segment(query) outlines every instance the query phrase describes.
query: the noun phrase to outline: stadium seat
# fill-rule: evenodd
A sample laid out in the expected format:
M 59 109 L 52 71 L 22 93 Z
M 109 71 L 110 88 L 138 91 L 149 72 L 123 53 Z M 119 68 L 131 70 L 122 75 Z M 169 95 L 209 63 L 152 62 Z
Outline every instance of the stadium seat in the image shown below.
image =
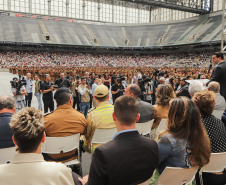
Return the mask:
M 73 150 L 77 148 L 78 152 L 78 154 L 80 153 L 79 150 L 80 137 L 80 133 L 69 136 L 61 137 L 46 137 L 45 146 L 45 147 L 42 151 L 42 153 L 53 154 L 60 154 L 58 153 L 63 152 L 65 153 Z M 64 162 L 63 164 L 67 165 L 71 165 L 76 164 L 76 165 L 81 163 L 80 159 L 80 155 L 78 155 L 78 159 L 70 160 L 72 161 Z
M 117 128 L 111 128 L 107 129 L 96 129 L 93 136 L 91 143 L 91 153 L 92 155 L 94 151 L 92 145 L 95 144 L 103 144 L 111 140 L 113 135 L 117 133 Z
M 158 180 L 155 185 L 187 185 L 193 181 L 195 177 L 195 175 L 198 169 L 198 166 L 194 166 L 196 167 L 188 168 L 170 167 L 166 167 L 162 174 L 160 176 Z
M 141 135 L 145 135 L 149 134 L 154 121 L 155 120 L 150 120 L 150 121 L 142 123 L 136 123 L 136 128 L 139 132 Z
M 219 110 L 214 110 L 212 114 L 213 115 L 217 118 L 221 120 L 222 116 L 224 112 L 225 111 Z
M 16 149 L 16 147 L 12 147 L 8 148 L 4 148 L 0 149 L 0 164 L 4 164 L 13 159 L 15 154 L 17 154 Z
M 157 134 L 158 134 L 166 129 L 166 127 L 167 119 L 162 119 L 157 129 Z

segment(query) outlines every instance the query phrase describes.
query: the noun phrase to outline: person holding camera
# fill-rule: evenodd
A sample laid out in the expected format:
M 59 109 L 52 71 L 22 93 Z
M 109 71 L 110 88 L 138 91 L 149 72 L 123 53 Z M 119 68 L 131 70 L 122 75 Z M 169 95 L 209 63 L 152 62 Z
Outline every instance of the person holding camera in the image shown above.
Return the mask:
M 26 94 L 25 98 L 26 106 L 31 107 L 32 95 L 33 82 L 32 82 L 31 78 L 31 74 L 29 73 L 27 73 L 27 75 L 25 79 L 26 81 L 25 90 L 26 88 Z
M 50 110 L 50 112 L 54 110 L 53 92 L 55 90 L 53 82 L 52 84 L 50 80 L 50 76 L 49 74 L 45 74 L 44 76 L 44 80 L 41 84 L 41 87 L 40 88 L 43 94 L 44 111 L 44 113 L 47 113 L 48 111 L 49 108 Z
M 62 87 L 70 88 L 71 86 L 70 82 L 66 79 L 64 73 L 60 73 L 60 78 L 57 79 L 54 84 L 58 86 L 58 89 Z
M 144 86 L 145 90 L 144 95 L 144 101 L 150 103 L 152 102 L 153 86 L 150 84 L 149 80 L 151 79 L 147 78 L 144 80 Z
M 115 80 L 115 84 L 112 86 L 111 91 L 113 101 L 113 105 L 116 99 L 124 94 L 124 91 L 125 89 L 121 82 L 122 82 L 121 78 L 118 78 Z
M 17 108 L 15 109 L 19 110 L 25 107 L 25 94 L 27 94 L 26 90 L 24 86 L 23 82 L 19 81 L 19 80 L 16 76 L 14 79 L 13 77 L 13 82 L 15 82 L 11 89 L 13 94 L 16 101 Z

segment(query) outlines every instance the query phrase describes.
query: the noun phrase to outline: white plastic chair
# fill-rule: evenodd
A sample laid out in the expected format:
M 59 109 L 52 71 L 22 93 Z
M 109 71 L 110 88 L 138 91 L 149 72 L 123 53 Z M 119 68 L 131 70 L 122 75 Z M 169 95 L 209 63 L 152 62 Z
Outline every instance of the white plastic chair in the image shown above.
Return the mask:
M 208 172 L 213 173 L 222 172 L 226 167 L 226 152 L 222 152 L 224 153 L 211 153 L 210 160 L 208 164 L 206 164 L 203 168 L 203 172 Z
M 145 135 L 149 134 L 154 121 L 155 120 L 150 120 L 150 121 L 142 123 L 136 123 L 136 128 L 141 135 Z
M 209 163 L 204 166 L 201 171 L 203 172 L 214 173 L 222 172 L 226 167 L 226 152 L 221 152 L 223 153 L 211 153 L 210 159 Z M 203 184 L 202 180 L 202 176 L 201 178 L 201 183 Z M 202 175 L 202 173 L 200 174 Z
M 95 144 L 103 144 L 111 140 L 113 136 L 113 135 L 117 133 L 117 128 L 109 128 L 107 129 L 96 129 L 93 136 L 91 143 L 91 154 L 93 153 L 93 149 L 92 145 Z
M 157 128 L 157 134 L 158 134 L 166 129 L 166 127 L 167 119 L 162 119 L 160 122 L 159 126 Z
M 7 163 L 7 162 L 12 160 L 17 153 L 16 151 L 16 147 L 10 147 L 8 148 L 4 148 L 0 149 L 0 164 L 4 164 Z
M 198 168 L 198 166 L 194 166 L 196 167 L 188 168 L 170 167 L 166 167 L 162 174 L 160 176 L 158 180 L 155 185 L 187 185 L 193 181 L 197 172 Z
M 213 115 L 217 118 L 221 120 L 222 116 L 224 112 L 223 110 L 214 110 L 212 114 Z
M 78 159 L 70 160 L 72 161 L 65 162 L 62 164 L 69 165 L 76 164 L 80 164 L 80 153 L 79 149 L 80 137 L 80 133 L 69 136 L 61 137 L 46 137 L 45 144 L 45 149 L 41 151 L 43 152 L 41 153 L 54 154 L 58 154 L 61 152 L 65 153 L 71 151 L 75 149 L 77 149 L 78 153 Z

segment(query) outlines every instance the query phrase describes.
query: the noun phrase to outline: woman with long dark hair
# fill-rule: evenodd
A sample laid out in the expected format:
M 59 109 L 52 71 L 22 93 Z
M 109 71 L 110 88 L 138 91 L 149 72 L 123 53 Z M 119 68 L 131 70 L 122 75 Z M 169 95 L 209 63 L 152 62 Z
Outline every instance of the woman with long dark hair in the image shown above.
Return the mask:
M 200 112 L 194 102 L 189 99 L 185 97 L 178 97 L 170 101 L 170 105 L 168 117 L 167 128 L 164 132 L 160 133 L 158 142 L 159 154 L 159 165 L 158 167 L 159 173 L 162 173 L 166 166 L 188 168 L 193 166 L 197 166 L 201 167 L 209 162 L 210 154 L 210 141 L 201 120 Z

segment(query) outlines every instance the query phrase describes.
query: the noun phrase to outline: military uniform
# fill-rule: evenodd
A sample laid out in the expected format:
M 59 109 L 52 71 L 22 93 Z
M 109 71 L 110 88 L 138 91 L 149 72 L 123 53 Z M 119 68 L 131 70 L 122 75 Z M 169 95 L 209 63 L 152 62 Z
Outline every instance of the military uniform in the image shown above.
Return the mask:
M 44 117 L 45 125 L 45 132 L 47 136 L 52 137 L 60 137 L 67 136 L 79 133 L 84 134 L 86 127 L 86 120 L 83 114 L 75 110 L 72 106 L 65 104 L 57 107 L 57 109 L 53 112 L 49 114 Z M 48 160 L 65 162 L 77 158 L 76 150 L 74 150 L 69 152 L 58 154 L 50 154 L 47 156 L 45 156 L 45 159 Z
M 98 104 L 96 108 L 91 110 L 88 114 L 87 119 L 87 131 L 85 136 L 86 140 L 85 144 L 86 148 L 86 149 L 89 153 L 91 150 L 90 146 L 93 135 L 95 131 L 95 129 L 100 128 L 115 128 L 116 126 L 114 121 L 112 117 L 112 113 L 114 112 L 114 106 L 109 104 L 107 98 L 107 100 Z M 97 95 L 98 93 L 96 92 L 102 88 L 106 88 L 106 93 L 102 97 L 107 95 L 108 93 L 108 89 L 107 87 L 103 85 L 100 85 L 96 87 L 94 96 L 99 96 Z M 93 144 L 93 148 L 95 148 L 101 145 L 102 144 Z

